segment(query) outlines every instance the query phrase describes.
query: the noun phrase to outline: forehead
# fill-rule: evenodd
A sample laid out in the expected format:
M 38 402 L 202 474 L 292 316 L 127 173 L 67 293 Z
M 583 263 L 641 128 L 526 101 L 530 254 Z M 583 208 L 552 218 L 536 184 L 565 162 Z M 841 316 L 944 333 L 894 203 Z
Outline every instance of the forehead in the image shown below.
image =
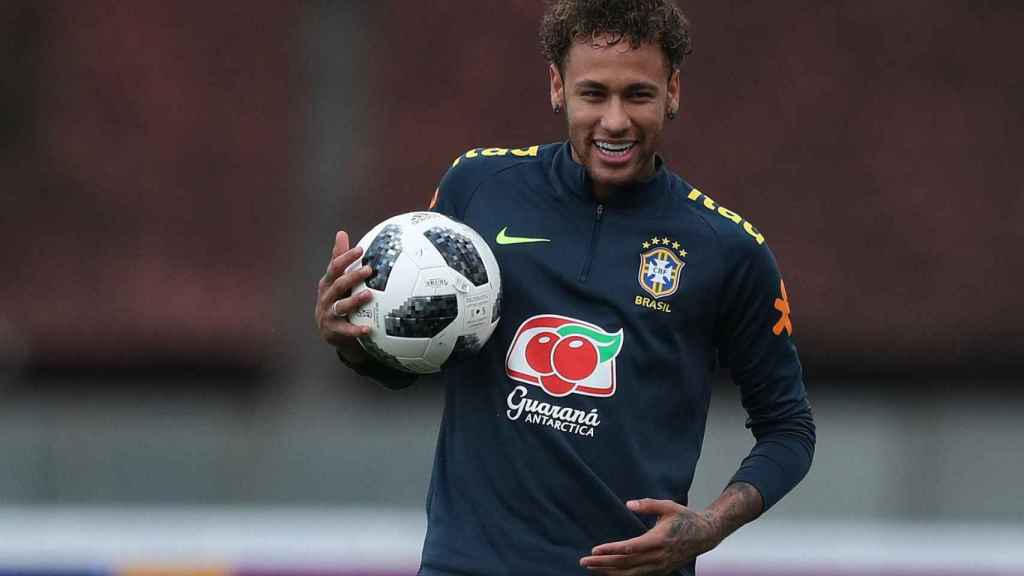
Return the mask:
M 609 36 L 599 36 L 594 38 L 575 42 L 568 52 L 564 71 L 567 83 L 585 80 L 596 81 L 606 85 L 629 84 L 640 82 L 649 82 L 659 84 L 667 82 L 668 65 L 664 55 L 659 47 L 650 43 L 643 43 L 634 49 L 626 37 L 614 44 L 608 44 Z

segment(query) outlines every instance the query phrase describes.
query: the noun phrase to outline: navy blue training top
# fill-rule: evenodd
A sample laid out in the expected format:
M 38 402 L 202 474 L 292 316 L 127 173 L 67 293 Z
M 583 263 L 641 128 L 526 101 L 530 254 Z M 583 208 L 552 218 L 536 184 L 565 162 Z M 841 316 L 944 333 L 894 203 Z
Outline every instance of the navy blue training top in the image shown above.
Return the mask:
M 445 404 L 427 503 L 428 526 L 420 575 L 557 575 L 589 573 L 578 564 L 595 545 L 636 537 L 651 527 L 657 518 L 638 516 L 625 507 L 627 499 L 672 499 L 685 505 L 704 436 L 714 369 L 721 364 L 729 367 L 757 442 L 732 479 L 754 485 L 769 508 L 802 479 L 812 460 L 816 432 L 792 335 L 788 298 L 778 268 L 762 234 L 741 216 L 721 206 L 661 165 L 649 180 L 616 190 L 604 204 L 595 202 L 586 170 L 572 159 L 569 143 L 514 149 L 473 149 L 458 158 L 440 184 L 434 209 L 470 225 L 486 239 L 502 268 L 501 324 L 477 356 L 444 368 Z M 407 386 L 413 378 L 371 362 L 357 371 L 391 387 Z M 680 573 L 693 573 L 693 563 Z

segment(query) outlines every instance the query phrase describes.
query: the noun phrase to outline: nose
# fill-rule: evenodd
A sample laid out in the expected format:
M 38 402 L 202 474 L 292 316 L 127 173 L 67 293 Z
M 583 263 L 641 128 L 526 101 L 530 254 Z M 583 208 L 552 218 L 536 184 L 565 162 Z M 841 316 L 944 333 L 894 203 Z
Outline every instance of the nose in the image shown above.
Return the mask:
M 611 134 L 622 133 L 629 129 L 631 122 L 621 99 L 617 97 L 608 99 L 608 103 L 601 118 L 601 128 Z

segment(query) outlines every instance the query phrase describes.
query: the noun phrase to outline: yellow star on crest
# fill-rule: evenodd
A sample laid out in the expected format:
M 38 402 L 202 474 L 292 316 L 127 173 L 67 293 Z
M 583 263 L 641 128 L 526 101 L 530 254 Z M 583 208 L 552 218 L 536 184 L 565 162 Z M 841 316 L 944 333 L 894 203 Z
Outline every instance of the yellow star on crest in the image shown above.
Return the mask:
M 665 238 L 662 238 L 662 243 L 667 246 L 669 245 L 671 241 L 667 237 L 663 237 Z
M 660 239 L 659 238 L 655 236 L 650 240 L 651 244 L 652 244 L 656 245 L 660 243 Z
M 642 244 L 642 248 L 644 249 L 648 249 L 650 247 L 650 243 L 646 241 L 645 240 Z
M 682 257 L 686 257 L 688 254 L 688 252 L 684 249 L 680 249 L 680 256 Z
M 680 248 L 680 244 L 676 241 L 675 240 L 672 244 L 673 248 L 677 250 L 681 249 Z

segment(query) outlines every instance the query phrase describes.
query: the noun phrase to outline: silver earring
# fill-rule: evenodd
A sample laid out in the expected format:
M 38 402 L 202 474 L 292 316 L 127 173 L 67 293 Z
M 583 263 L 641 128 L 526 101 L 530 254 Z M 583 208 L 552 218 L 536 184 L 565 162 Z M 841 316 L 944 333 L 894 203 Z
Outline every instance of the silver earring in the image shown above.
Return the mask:
M 562 112 L 562 108 L 561 104 L 555 104 L 553 108 L 553 111 L 555 115 L 559 114 Z
M 670 121 L 675 119 L 677 114 L 675 110 L 671 109 L 667 111 L 667 117 Z

